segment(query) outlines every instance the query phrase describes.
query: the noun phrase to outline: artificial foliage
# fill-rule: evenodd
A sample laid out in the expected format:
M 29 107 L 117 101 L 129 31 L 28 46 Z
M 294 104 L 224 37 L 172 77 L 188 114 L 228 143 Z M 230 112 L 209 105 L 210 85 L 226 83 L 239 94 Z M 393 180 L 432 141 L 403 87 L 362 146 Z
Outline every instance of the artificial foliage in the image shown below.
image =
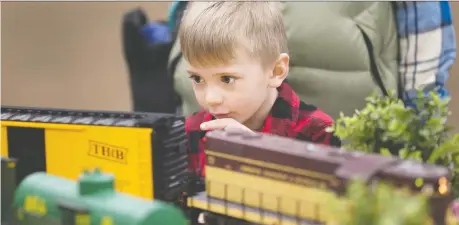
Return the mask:
M 334 225 L 421 225 L 425 225 L 430 219 L 427 203 L 427 198 L 423 195 L 411 195 L 406 192 L 402 192 L 393 187 L 386 184 L 380 184 L 371 190 L 363 181 L 353 181 L 348 187 L 346 195 L 346 201 L 338 201 L 330 202 L 330 208 L 335 216 L 336 214 Z
M 449 98 L 442 99 L 437 93 L 431 92 L 428 96 L 419 91 L 417 100 L 415 100 L 415 107 L 407 106 L 398 97 L 393 91 L 387 96 L 380 96 L 375 93 L 370 96 L 366 99 L 367 104 L 363 110 L 357 111 L 351 116 L 340 115 L 335 124 L 330 130 L 334 130 L 335 134 L 343 140 L 345 149 L 378 153 L 385 155 L 393 155 L 398 156 L 404 159 L 411 159 L 424 162 L 447 166 L 452 169 L 453 175 L 452 181 L 453 185 L 453 192 L 455 196 L 459 196 L 459 182 L 458 178 L 459 166 L 459 134 L 452 135 L 450 131 L 452 129 L 446 123 L 447 118 L 450 113 L 448 109 Z

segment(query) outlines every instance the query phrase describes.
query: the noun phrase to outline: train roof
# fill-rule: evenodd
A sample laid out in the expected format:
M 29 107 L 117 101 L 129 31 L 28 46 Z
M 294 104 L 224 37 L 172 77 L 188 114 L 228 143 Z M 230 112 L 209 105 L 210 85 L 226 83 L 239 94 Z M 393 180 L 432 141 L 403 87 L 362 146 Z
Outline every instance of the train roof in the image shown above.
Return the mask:
M 403 160 L 397 164 L 383 170 L 387 174 L 388 174 L 402 178 L 411 178 L 422 177 L 428 180 L 434 181 L 440 177 L 448 177 L 450 172 L 446 167 L 429 164 L 422 163 L 411 160 Z
M 361 152 L 353 151 L 349 151 L 341 148 L 337 148 L 320 144 L 316 144 L 291 138 L 268 134 L 260 133 L 242 133 L 231 131 L 232 132 L 222 131 L 212 131 L 207 133 L 207 145 L 214 151 L 222 152 L 230 154 L 238 154 L 238 150 L 237 147 L 233 146 L 229 149 L 223 148 L 218 148 L 219 146 L 215 146 L 216 148 L 212 148 L 212 145 L 217 144 L 212 141 L 217 140 L 227 144 L 231 143 L 238 144 L 242 146 L 249 146 L 253 149 L 244 149 L 244 151 L 262 151 L 267 154 L 265 157 L 270 157 L 268 152 L 277 153 L 281 153 L 303 158 L 310 158 L 323 161 L 327 161 L 335 163 L 341 163 L 348 160 L 360 157 L 365 154 Z
M 449 170 L 444 167 L 407 160 L 402 160 L 396 157 L 353 151 L 297 140 L 291 138 L 261 133 L 254 133 L 227 131 L 212 131 L 207 133 L 207 149 L 217 152 L 250 158 L 254 157 L 260 160 L 268 161 L 300 168 L 309 169 L 314 166 L 316 170 L 329 171 L 335 168 L 319 168 L 333 165 L 341 168 L 337 172 L 343 175 L 343 178 L 349 178 L 354 175 L 360 175 L 367 178 L 381 172 L 385 174 L 407 179 L 415 179 L 419 177 L 425 178 L 429 180 L 433 180 L 443 176 L 448 176 Z M 313 161 L 321 162 L 313 165 L 305 165 L 306 161 Z
M 125 127 L 150 127 L 165 118 L 176 118 L 182 120 L 184 119 L 181 117 L 177 117 L 173 114 L 157 113 L 129 112 L 106 111 L 86 110 L 59 109 L 55 108 L 22 107 L 13 106 L 1 106 L 1 121 L 33 122 L 70 124 L 87 125 L 114 126 Z

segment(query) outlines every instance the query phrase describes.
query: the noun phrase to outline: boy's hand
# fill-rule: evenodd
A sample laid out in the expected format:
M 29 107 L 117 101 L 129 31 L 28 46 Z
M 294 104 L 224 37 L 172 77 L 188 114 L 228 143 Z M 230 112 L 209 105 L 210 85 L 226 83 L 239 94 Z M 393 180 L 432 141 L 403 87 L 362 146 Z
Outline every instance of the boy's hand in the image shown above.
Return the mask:
M 235 120 L 231 118 L 225 118 L 223 119 L 218 119 L 202 123 L 200 126 L 201 130 L 218 130 L 233 131 L 237 131 L 254 132 L 248 128 Z

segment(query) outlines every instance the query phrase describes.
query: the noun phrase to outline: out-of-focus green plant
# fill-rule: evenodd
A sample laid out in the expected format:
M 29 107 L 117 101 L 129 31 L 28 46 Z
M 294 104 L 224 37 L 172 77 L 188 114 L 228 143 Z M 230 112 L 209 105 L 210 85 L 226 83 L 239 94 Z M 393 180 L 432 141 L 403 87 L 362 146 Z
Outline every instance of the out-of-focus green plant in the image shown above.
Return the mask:
M 423 195 L 410 195 L 399 191 L 391 186 L 384 184 L 380 184 L 373 189 L 369 188 L 364 182 L 358 181 L 353 181 L 348 187 L 345 200 L 341 201 L 336 201 L 330 202 L 331 209 L 334 215 L 334 224 L 339 225 L 425 225 L 430 218 L 428 213 L 427 198 Z
M 366 107 L 360 111 L 356 111 L 354 115 L 350 116 L 340 115 L 335 124 L 330 130 L 334 130 L 335 134 L 343 140 L 345 149 L 352 150 L 379 153 L 385 155 L 394 155 L 404 159 L 411 159 L 419 161 L 447 166 L 453 170 L 453 179 L 454 195 L 459 195 L 459 181 L 457 175 L 459 171 L 459 134 L 451 135 L 450 133 L 451 127 L 447 126 L 446 119 L 450 113 L 448 109 L 449 98 L 441 99 L 439 95 L 435 92 L 431 92 L 427 97 L 419 90 L 417 99 L 415 102 L 416 107 L 407 107 L 398 97 L 394 92 L 390 92 L 389 96 L 379 96 L 374 93 L 366 99 L 367 103 Z

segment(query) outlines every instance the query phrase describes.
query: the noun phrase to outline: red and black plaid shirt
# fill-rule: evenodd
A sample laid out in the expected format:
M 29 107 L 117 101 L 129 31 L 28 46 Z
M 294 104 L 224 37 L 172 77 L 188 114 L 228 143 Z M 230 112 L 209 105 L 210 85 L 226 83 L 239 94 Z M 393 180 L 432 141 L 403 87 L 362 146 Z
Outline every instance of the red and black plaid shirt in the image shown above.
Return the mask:
M 283 83 L 278 89 L 279 93 L 268 117 L 266 118 L 261 132 L 284 136 L 311 142 L 335 146 L 341 146 L 340 140 L 331 133 L 324 131 L 327 127 L 331 126 L 333 122 L 332 118 L 314 106 L 303 103 L 293 90 L 287 83 Z M 206 132 L 200 129 L 200 124 L 215 119 L 209 112 L 203 110 L 194 114 L 186 119 L 186 131 L 188 136 L 188 140 L 190 159 L 190 169 L 205 177 L 205 156 L 203 138 Z

